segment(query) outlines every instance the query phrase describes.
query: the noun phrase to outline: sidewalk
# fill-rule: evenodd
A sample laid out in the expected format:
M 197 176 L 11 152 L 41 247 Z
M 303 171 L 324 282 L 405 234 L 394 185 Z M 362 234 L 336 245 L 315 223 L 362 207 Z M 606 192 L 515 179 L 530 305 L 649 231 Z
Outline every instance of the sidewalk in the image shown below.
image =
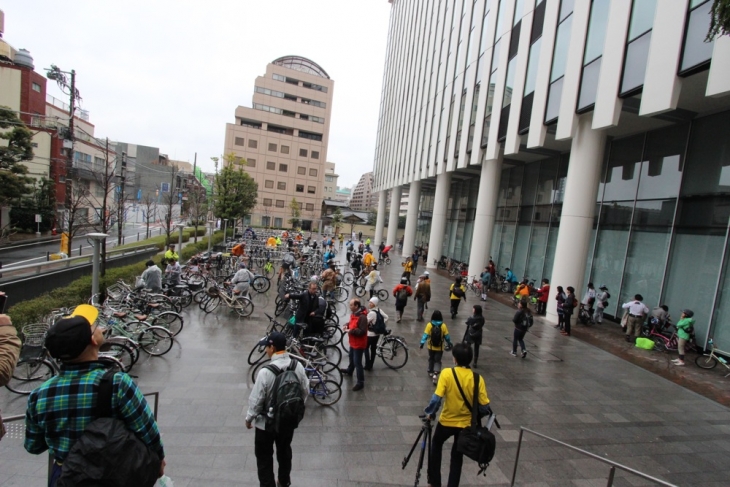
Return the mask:
M 486 327 L 477 371 L 485 378 L 491 403 L 503 428 L 497 431 L 497 453 L 484 478 L 476 476 L 477 467 L 467 459 L 464 464 L 461 486 L 509 486 L 521 425 L 681 486 L 726 487 L 730 476 L 730 409 L 588 343 L 577 336 L 567 339 L 540 318 L 526 338 L 529 353 L 526 359 L 510 357 L 513 308 L 492 300 L 485 304 Z M 143 356 L 132 372 L 144 392 L 160 391 L 159 423 L 167 454 L 167 473 L 178 486 L 257 486 L 253 431 L 246 430 L 244 423 L 251 386 L 247 355 L 268 325 L 264 312 L 273 315 L 274 293 L 267 304 L 256 308 L 251 319 L 241 320 L 224 308 L 209 316 L 192 307 L 187 310 L 185 326 L 169 355 L 153 358 Z M 399 371 L 388 370 L 379 358 L 372 372 L 367 372 L 364 391 L 352 392 L 353 380 L 345 376 L 340 402 L 328 408 L 307 400 L 306 416 L 294 434 L 293 485 L 300 487 L 359 487 L 383 485 L 413 486 L 417 456 L 402 470 L 401 463 L 420 431 L 419 415 L 435 390 L 426 373 L 427 353 L 417 347 L 425 324 L 415 322 L 415 304 L 410 300 L 402 324 L 388 323 L 394 334 L 404 336 L 409 346 L 409 362 Z M 608 467 L 564 448 L 525 435 L 516 485 L 537 487 L 606 486 Z M 0 442 L 0 486 L 45 486 L 46 456 L 31 456 L 22 449 L 22 439 L 8 438 Z M 431 271 L 433 298 L 426 316 L 438 308 L 444 312 L 453 341 L 461 338 L 472 304 L 482 304 L 471 295 L 455 320 L 448 319 L 448 278 Z M 26 399 L 0 389 L 0 406 L 7 415 L 23 413 Z M 389 291 L 399 281 L 402 267 L 395 263 L 381 270 Z M 649 485 L 634 477 L 618 472 L 614 484 L 618 487 Z M 447 475 L 450 441 L 444 448 L 442 475 Z M 392 295 L 381 308 L 385 313 L 395 317 Z M 419 485 L 427 485 L 425 467 Z M 446 353 L 444 367 L 451 365 L 451 357 Z M 343 307 L 340 322 L 348 319 Z

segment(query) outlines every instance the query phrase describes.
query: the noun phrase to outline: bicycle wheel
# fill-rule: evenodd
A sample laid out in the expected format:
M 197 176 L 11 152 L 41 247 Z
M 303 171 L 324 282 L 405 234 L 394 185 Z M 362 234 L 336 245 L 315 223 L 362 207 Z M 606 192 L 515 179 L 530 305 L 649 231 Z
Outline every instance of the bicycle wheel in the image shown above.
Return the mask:
M 207 283 L 207 278 L 203 274 L 199 273 L 195 273 L 190 275 L 187 279 L 188 284 L 194 287 L 198 286 L 205 288 Z
M 654 350 L 660 351 L 662 352 L 667 351 L 667 347 L 666 343 L 662 338 L 654 336 L 652 339 L 655 345 Z
M 247 360 L 249 365 L 255 365 L 261 361 L 266 355 L 265 350 L 265 345 L 260 345 L 257 343 L 252 349 L 249 355 Z
M 342 330 L 335 324 L 326 324 L 323 330 L 322 336 L 326 339 L 326 344 L 336 346 L 341 343 L 343 335 Z
M 362 297 L 365 295 L 366 291 L 364 286 L 357 286 L 355 289 L 355 293 L 358 297 Z
M 343 377 L 338 366 L 331 362 L 327 362 L 318 366 L 317 366 L 320 373 L 324 375 L 323 379 L 327 379 L 332 380 L 338 384 L 341 385 L 343 381 Z
M 263 273 L 268 279 L 272 279 L 275 273 L 275 270 L 273 264 L 269 262 L 263 267 Z
M 254 310 L 254 306 L 251 300 L 242 296 L 234 298 L 233 307 L 237 314 L 241 317 L 247 317 L 251 315 Z
M 199 290 L 193 294 L 193 301 L 198 304 L 205 298 L 207 297 L 207 292 L 206 294 L 205 289 L 201 289 Z
M 344 332 L 341 340 L 341 344 L 344 351 L 349 354 L 350 347 L 349 342 L 349 334 Z
M 178 300 L 182 307 L 185 308 L 189 306 L 192 303 L 193 295 L 192 291 L 189 289 L 181 289 L 180 292 L 179 298 Z
M 385 260 L 384 258 L 384 261 L 386 265 L 390 265 L 392 261 L 391 260 L 390 258 L 386 258 Z
M 334 298 L 336 302 L 344 302 L 348 299 L 349 295 L 349 293 L 347 289 L 341 286 L 334 288 Z
M 387 366 L 392 369 L 398 369 L 403 367 L 408 361 L 408 350 L 403 342 L 395 338 L 386 338 L 382 347 L 379 351 L 382 353 L 381 357 L 386 365 Z
M 342 352 L 340 348 L 335 345 L 327 345 L 322 347 L 320 351 L 327 359 L 327 361 L 336 365 L 337 367 L 341 362 L 342 356 Z
M 343 275 L 343 281 L 345 285 L 351 285 L 354 281 L 354 274 L 351 272 L 345 272 Z
M 275 316 L 277 317 L 283 314 L 284 312 L 287 308 L 288 304 L 286 301 L 282 300 L 277 305 L 275 309 Z
M 213 296 L 206 302 L 203 308 L 203 311 L 207 314 L 212 312 L 213 311 L 220 305 L 221 299 L 219 296 Z
M 143 331 L 138 337 L 138 342 L 141 348 L 150 355 L 155 356 L 160 356 L 166 354 L 173 347 L 173 338 L 171 333 L 163 327 L 156 326 L 154 327 L 150 327 Z
M 269 279 L 264 276 L 258 276 L 253 279 L 252 285 L 253 289 L 258 293 L 264 293 L 269 290 L 271 284 Z
M 30 359 L 21 359 L 17 364 L 10 380 L 6 385 L 7 389 L 17 394 L 27 395 L 46 381 L 56 375 L 56 370 L 49 360 L 38 358 L 32 358 Z
M 342 394 L 341 386 L 332 380 L 326 380 L 318 382 L 311 386 L 310 393 L 313 398 L 319 405 L 330 406 L 338 402 Z
M 377 295 L 380 301 L 382 302 L 387 300 L 389 296 L 389 294 L 387 290 L 385 289 L 381 289 L 377 291 Z
M 101 347 L 99 353 L 99 357 L 104 357 L 109 356 L 119 361 L 122 365 L 122 370 L 125 372 L 129 372 L 132 368 L 136 361 L 134 352 L 131 348 L 119 343 L 104 343 Z
M 253 367 L 251 375 L 251 379 L 253 384 L 255 384 L 257 374 L 258 374 L 259 370 L 267 365 L 271 362 L 271 360 L 267 358 L 267 359 L 260 361 L 254 366 Z
M 181 331 L 183 329 L 184 323 L 183 317 L 179 314 L 174 312 L 164 312 L 152 319 L 151 326 L 160 326 L 167 329 L 173 336 L 177 336 Z
M 716 367 L 718 363 L 717 359 L 713 356 L 709 355 L 699 355 L 695 360 L 696 365 L 701 368 L 706 369 L 712 369 Z

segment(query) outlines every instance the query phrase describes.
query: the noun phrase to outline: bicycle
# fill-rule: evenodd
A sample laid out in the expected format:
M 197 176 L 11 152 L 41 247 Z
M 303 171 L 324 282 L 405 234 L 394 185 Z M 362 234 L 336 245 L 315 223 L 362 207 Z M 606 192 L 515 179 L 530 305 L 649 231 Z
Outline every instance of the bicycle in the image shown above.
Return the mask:
M 719 349 L 715 348 L 714 343 L 711 337 L 708 343 L 710 347 L 710 353 L 698 356 L 695 360 L 696 365 L 704 369 L 712 369 L 717 366 L 718 362 L 722 364 L 726 369 L 730 370 L 730 364 L 726 358 L 723 355 L 730 356 L 730 353 Z M 730 376 L 730 372 L 724 376 L 726 378 Z M 722 355 L 718 355 L 718 351 Z
M 207 291 L 208 297 L 203 299 L 198 306 L 207 314 L 213 312 L 222 302 L 229 308 L 234 310 L 241 317 L 248 317 L 254 312 L 254 305 L 250 298 L 242 295 L 237 295 L 231 291 L 230 292 L 214 283 Z
M 404 337 L 391 335 L 391 330 L 387 328 L 386 333 L 380 335 L 376 349 L 376 355 L 382 359 L 386 366 L 394 370 L 401 368 L 408 362 L 408 348 Z
M 387 290 L 382 288 L 375 291 L 375 294 L 381 302 L 387 301 L 389 294 Z M 357 285 L 354 291 L 356 296 L 360 297 L 364 297 L 367 291 L 364 285 Z

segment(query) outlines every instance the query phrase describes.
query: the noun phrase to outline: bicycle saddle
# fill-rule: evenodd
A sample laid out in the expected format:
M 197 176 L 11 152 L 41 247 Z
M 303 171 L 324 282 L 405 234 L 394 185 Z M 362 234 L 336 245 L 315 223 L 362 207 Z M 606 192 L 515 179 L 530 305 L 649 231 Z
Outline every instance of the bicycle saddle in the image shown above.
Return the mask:
M 386 335 L 386 336 L 391 334 L 392 330 L 390 329 L 386 329 L 386 332 L 383 334 Z

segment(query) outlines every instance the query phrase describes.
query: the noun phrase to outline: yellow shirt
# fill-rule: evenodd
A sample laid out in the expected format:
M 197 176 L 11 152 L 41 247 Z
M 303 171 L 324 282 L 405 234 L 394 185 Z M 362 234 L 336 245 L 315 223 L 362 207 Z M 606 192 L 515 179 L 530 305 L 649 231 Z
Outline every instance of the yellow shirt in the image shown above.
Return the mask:
M 366 253 L 363 259 L 363 263 L 366 267 L 372 265 L 375 261 L 375 259 L 373 255 L 369 253 Z
M 276 245 L 276 239 L 272 236 L 267 239 L 266 245 L 270 247 L 275 247 Z
M 409 261 L 404 264 L 404 272 L 412 272 L 412 268 L 413 266 L 412 262 Z
M 458 366 L 442 370 L 440 374 L 436 389 L 435 394 L 443 398 L 443 408 L 439 421 L 443 426 L 463 428 L 468 427 L 471 423 L 472 414 L 467 407 L 459 390 L 456 384 L 452 370 L 455 370 L 460 384 L 469 402 L 473 402 L 474 388 L 474 381 L 473 370 Z M 479 388 L 478 401 L 480 405 L 485 405 L 489 404 L 489 400 L 485 384 L 485 380 L 482 377 L 479 383 Z

